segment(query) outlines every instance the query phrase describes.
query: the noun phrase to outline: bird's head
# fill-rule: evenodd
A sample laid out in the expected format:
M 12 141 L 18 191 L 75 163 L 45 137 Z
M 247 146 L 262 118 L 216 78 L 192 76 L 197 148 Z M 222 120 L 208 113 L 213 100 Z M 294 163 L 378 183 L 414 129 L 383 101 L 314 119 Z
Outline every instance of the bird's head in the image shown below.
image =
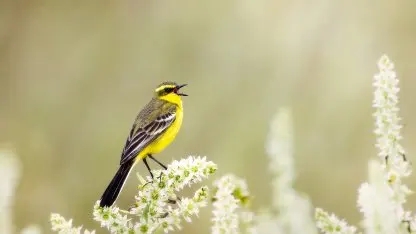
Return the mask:
M 160 99 L 179 105 L 181 102 L 181 96 L 189 96 L 179 91 L 182 88 L 188 84 L 186 84 L 178 85 L 177 83 L 169 81 L 160 84 L 155 90 L 155 96 L 159 99 Z

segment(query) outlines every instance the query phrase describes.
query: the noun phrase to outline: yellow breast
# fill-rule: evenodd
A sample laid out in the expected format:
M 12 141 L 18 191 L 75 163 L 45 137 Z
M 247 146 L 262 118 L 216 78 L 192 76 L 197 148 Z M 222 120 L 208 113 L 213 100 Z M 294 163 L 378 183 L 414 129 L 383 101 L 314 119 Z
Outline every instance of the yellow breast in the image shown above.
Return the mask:
M 164 150 L 176 137 L 181 127 L 183 118 L 183 112 L 182 107 L 177 107 L 175 120 L 169 128 L 157 139 L 147 147 L 141 155 L 145 157 L 148 154 L 156 154 Z

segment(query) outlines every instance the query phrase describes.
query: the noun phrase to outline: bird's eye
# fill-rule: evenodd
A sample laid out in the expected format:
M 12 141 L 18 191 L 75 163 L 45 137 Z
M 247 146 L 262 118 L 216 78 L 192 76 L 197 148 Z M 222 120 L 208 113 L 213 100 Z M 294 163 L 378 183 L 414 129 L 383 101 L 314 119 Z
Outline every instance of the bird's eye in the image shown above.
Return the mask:
M 166 88 L 163 90 L 167 93 L 170 93 L 174 91 L 175 88 L 169 87 L 170 88 Z

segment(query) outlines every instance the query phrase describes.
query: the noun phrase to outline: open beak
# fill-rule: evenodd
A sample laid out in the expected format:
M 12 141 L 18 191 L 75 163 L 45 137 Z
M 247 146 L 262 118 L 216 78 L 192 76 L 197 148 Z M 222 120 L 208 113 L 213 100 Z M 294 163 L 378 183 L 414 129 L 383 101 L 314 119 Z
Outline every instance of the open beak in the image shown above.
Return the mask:
M 178 95 L 183 96 L 188 96 L 188 95 L 184 93 L 180 93 L 179 90 L 183 87 L 187 86 L 187 84 L 184 84 L 176 86 L 177 91 L 176 92 Z

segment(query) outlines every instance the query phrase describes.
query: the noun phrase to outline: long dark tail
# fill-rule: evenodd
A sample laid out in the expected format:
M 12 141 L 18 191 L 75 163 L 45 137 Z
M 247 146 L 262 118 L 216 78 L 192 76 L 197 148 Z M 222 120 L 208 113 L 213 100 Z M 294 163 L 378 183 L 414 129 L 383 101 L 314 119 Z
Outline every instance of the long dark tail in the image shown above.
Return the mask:
M 130 172 L 134 164 L 134 160 L 131 160 L 126 162 L 121 165 L 110 183 L 104 192 L 101 198 L 100 205 L 100 207 L 110 206 L 114 203 L 123 187 Z

